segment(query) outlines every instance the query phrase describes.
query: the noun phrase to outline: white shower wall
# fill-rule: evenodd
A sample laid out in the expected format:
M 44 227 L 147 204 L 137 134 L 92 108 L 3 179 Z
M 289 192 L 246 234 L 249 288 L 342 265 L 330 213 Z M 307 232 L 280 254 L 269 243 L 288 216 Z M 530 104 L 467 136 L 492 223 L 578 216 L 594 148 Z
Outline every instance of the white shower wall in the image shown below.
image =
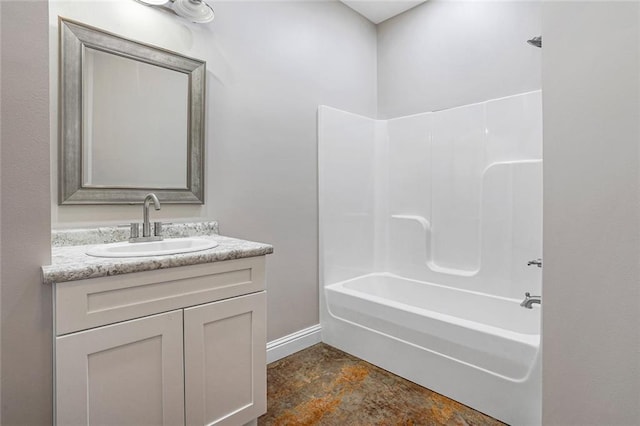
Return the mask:
M 447 110 L 387 120 L 375 120 L 326 107 L 319 107 L 319 144 L 322 282 L 326 285 L 372 272 L 390 272 L 404 277 L 511 298 L 522 298 L 525 290 L 538 295 L 542 289 L 540 268 L 527 266 L 527 261 L 541 257 L 542 203 L 542 152 L 541 93 L 537 91 Z
M 375 208 L 376 194 L 376 146 L 381 145 L 380 136 L 385 134 L 376 120 L 324 106 L 320 106 L 318 115 L 320 147 L 318 154 L 319 168 L 331 171 L 319 183 L 320 220 L 325 224 L 319 238 L 321 262 L 325 265 L 320 267 L 321 282 L 336 282 L 369 273 L 379 267 L 375 262 L 376 236 Z

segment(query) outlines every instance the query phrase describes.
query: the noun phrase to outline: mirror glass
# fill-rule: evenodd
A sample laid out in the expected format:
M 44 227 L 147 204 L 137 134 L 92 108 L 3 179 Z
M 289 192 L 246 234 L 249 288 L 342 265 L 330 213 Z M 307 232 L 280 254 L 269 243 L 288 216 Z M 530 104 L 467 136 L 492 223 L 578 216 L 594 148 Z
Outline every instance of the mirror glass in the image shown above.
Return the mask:
M 149 45 L 140 43 L 76 22 L 60 18 L 60 157 L 59 204 L 141 204 L 147 192 L 154 192 L 162 202 L 204 204 L 204 113 L 206 64 L 202 61 Z
M 188 117 L 188 75 L 93 49 L 87 48 L 84 53 L 83 72 L 83 187 L 141 187 L 187 189 Z

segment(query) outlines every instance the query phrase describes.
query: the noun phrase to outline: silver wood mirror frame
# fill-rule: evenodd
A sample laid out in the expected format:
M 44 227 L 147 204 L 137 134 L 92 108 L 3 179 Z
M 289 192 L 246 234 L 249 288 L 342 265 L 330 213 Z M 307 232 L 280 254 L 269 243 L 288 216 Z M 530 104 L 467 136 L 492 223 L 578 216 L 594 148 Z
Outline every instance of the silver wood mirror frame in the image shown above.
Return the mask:
M 68 19 L 59 18 L 60 65 L 59 94 L 59 204 L 141 204 L 147 192 L 154 192 L 163 203 L 204 204 L 204 126 L 206 63 L 171 51 L 133 41 Z M 89 48 L 182 73 L 188 75 L 187 142 L 186 188 L 95 186 L 84 185 L 83 170 L 83 99 L 83 57 L 86 48 Z

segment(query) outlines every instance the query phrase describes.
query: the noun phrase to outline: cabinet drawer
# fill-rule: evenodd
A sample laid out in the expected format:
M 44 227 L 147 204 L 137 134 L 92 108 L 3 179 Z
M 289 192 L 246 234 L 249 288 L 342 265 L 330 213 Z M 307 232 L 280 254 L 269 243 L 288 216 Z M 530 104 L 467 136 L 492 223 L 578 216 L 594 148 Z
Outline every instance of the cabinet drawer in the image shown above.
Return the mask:
M 173 268 L 61 283 L 55 285 L 55 305 L 56 335 L 60 335 L 166 311 L 219 300 L 259 291 L 265 290 L 264 256 L 255 257 L 205 264 Z

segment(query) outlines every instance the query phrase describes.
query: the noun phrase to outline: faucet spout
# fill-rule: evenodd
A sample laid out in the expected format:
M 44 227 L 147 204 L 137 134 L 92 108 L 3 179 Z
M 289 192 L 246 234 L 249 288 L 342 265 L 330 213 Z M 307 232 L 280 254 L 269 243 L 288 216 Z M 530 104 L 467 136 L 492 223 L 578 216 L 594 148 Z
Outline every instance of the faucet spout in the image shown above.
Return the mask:
M 533 296 L 528 292 L 525 293 L 525 299 L 519 305 L 527 309 L 532 309 L 532 305 L 535 304 L 541 304 L 541 296 Z
M 161 209 L 160 203 L 157 197 L 154 193 L 150 193 L 146 195 L 144 200 L 143 211 L 143 237 L 151 237 L 151 229 L 149 217 L 149 209 L 151 202 L 153 202 L 155 211 L 157 211 Z

